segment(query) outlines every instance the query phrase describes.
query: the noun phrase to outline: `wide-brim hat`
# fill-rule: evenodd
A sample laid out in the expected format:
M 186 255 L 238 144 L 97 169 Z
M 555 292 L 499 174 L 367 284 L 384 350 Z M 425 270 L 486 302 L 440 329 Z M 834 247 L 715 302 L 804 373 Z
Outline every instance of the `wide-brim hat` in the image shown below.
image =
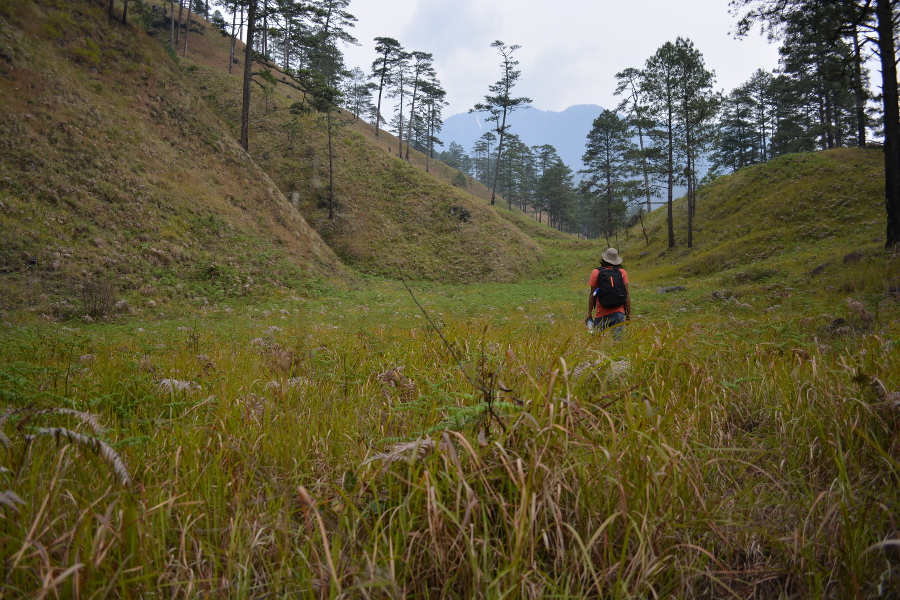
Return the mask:
M 608 248 L 602 255 L 602 259 L 608 263 L 614 265 L 620 265 L 622 262 L 622 258 L 618 253 L 617 249 L 613 248 Z

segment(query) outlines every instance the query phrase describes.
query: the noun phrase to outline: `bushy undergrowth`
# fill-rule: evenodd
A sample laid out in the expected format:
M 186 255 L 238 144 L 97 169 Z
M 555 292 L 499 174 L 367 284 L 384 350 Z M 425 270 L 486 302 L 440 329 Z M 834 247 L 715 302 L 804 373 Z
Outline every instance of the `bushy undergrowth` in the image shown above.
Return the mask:
M 537 287 L 417 289 L 417 296 L 446 338 L 446 345 L 422 319 L 412 318 L 410 298 L 379 288 L 372 310 L 357 310 L 364 297 L 303 302 L 300 310 L 272 308 L 179 321 L 70 328 L 39 324 L 3 330 L 0 386 L 3 402 L 17 412 L 5 416 L 0 535 L 5 596 L 129 597 L 614 597 L 888 597 L 900 584 L 897 412 L 900 365 L 898 306 L 892 300 L 835 307 L 838 325 L 817 315 L 823 304 L 804 296 L 789 310 L 767 313 L 692 297 L 703 306 L 704 318 L 682 319 L 673 299 L 642 291 L 636 299 L 653 317 L 634 321 L 621 342 L 574 327 L 582 308 L 562 293 L 552 305 L 527 304 Z M 134 483 L 124 485 L 91 438 L 120 455 Z M 82 438 L 34 434 L 54 427 L 80 434 Z M 485 315 L 484 297 L 496 299 Z M 97 424 L 77 416 L 94 413 Z

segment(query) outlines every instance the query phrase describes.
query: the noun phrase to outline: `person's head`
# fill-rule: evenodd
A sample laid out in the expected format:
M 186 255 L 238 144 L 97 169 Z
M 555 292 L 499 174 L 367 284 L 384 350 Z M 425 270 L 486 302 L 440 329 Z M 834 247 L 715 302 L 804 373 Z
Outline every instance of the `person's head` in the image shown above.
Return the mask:
M 608 267 L 609 266 L 620 266 L 622 263 L 622 257 L 615 248 L 609 248 L 601 255 L 602 262 L 602 266 Z

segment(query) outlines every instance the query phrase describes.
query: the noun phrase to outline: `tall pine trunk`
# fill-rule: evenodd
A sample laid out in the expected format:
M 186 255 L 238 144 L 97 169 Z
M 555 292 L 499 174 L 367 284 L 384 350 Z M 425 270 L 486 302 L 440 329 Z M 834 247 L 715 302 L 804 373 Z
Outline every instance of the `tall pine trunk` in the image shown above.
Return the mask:
M 398 142 L 399 144 L 398 157 L 403 158 L 403 101 L 404 97 L 403 90 L 403 77 L 401 72 L 400 79 L 400 91 L 399 98 L 400 96 L 398 125 Z
M 247 40 L 245 50 L 245 56 L 243 80 L 242 112 L 241 125 L 241 145 L 245 151 L 249 151 L 249 121 L 252 66 L 253 39 L 254 35 L 257 0 L 252 0 L 249 2 L 247 23 Z
M 675 242 L 673 220 L 673 190 L 674 162 L 673 155 L 674 149 L 672 103 L 670 98 L 668 101 L 667 114 L 668 160 L 667 169 L 668 173 L 667 182 L 667 218 L 668 240 L 668 248 L 675 248 Z
M 692 248 L 693 242 L 693 227 L 694 205 L 695 200 L 694 195 L 691 152 L 688 150 L 687 163 L 687 235 L 687 244 L 688 248 Z
M 854 85 L 855 89 L 858 145 L 860 147 L 865 147 L 866 143 L 865 112 L 865 101 L 862 77 L 862 61 L 857 26 L 854 25 L 853 35 L 854 49 Z
M 185 30 L 185 35 L 183 53 L 183 57 L 187 58 L 186 57 L 188 48 L 188 43 L 192 12 L 191 0 L 188 0 L 188 9 L 187 22 Z
M 648 213 L 652 211 L 651 193 L 649 182 L 649 174 L 643 138 L 642 128 L 639 124 L 638 128 L 640 149 L 641 151 L 643 176 L 646 198 L 647 211 Z
M 406 151 L 405 156 L 406 160 L 409 161 L 410 144 L 413 127 L 415 104 L 418 85 L 418 72 L 414 82 L 414 87 L 411 101 L 409 125 L 407 131 Z M 401 140 L 401 146 L 402 144 L 402 138 Z
M 900 106 L 898 106 L 898 87 L 896 57 L 894 41 L 893 12 L 890 0 L 876 0 L 875 12 L 877 20 L 878 44 L 882 70 L 882 89 L 884 116 L 885 200 L 886 214 L 887 218 L 885 248 L 891 248 L 900 243 L 900 178 Z
M 128 0 L 123 0 L 123 6 L 122 25 L 127 24 L 127 16 L 128 4 Z
M 327 109 L 327 119 L 329 159 L 329 220 L 334 221 L 334 188 L 333 165 L 332 125 L 332 116 L 330 105 Z
M 433 141 L 434 119 L 434 105 L 432 104 L 429 112 L 428 133 L 428 138 L 426 146 L 426 172 L 430 172 L 429 167 L 429 160 L 433 151 Z
M 284 63 L 283 67 L 285 71 L 288 71 L 290 63 L 289 53 L 290 51 L 289 41 L 291 32 L 290 27 L 291 23 L 288 18 L 286 25 L 286 34 L 285 34 L 283 47 Z
M 689 101 L 685 98 L 685 109 L 684 113 L 685 125 L 685 149 L 686 169 L 685 167 L 687 190 L 687 247 L 692 249 L 693 233 L 693 214 L 694 210 L 693 203 L 693 188 L 692 155 L 691 122 L 690 112 L 688 108 Z
M 267 0 L 263 0 L 263 17 L 262 40 L 262 52 L 266 57 L 269 53 L 268 48 L 268 4 Z
M 610 170 L 607 168 L 607 195 L 607 223 L 605 229 L 605 234 L 607 247 L 611 247 L 610 235 L 612 231 L 612 222 L 613 222 L 611 206 L 612 198 L 612 182 Z M 607 156 L 607 164 L 609 164 L 608 155 Z
M 235 55 L 236 37 L 237 15 L 237 6 L 235 6 L 235 10 L 233 13 L 233 18 L 231 35 L 230 52 L 229 58 L 228 73 L 231 74 L 233 67 Z
M 826 129 L 822 126 L 825 122 L 825 107 L 824 94 L 820 94 L 818 98 L 818 120 L 821 130 L 819 134 L 821 149 L 828 150 L 827 141 Z
M 173 47 L 173 51 L 177 54 L 177 44 L 179 43 L 182 24 L 184 4 L 185 0 L 179 0 L 178 25 L 176 29 L 175 36 L 175 43 L 176 47 Z
M 381 106 L 382 94 L 384 86 L 384 82 L 388 66 L 388 54 L 386 51 L 383 60 L 382 71 L 379 84 L 378 103 L 377 102 L 376 114 L 375 135 L 379 138 L 379 129 L 381 114 L 380 110 Z
M 499 132 L 498 152 L 496 162 L 490 204 L 493 205 L 495 204 L 496 189 L 499 177 L 499 168 L 505 130 L 505 125 L 507 114 L 505 106 L 503 112 L 502 123 Z
M 761 146 L 760 146 L 762 162 L 764 163 L 768 161 L 767 148 L 767 138 L 766 121 L 765 106 L 761 100 L 759 103 L 759 119 L 761 139 Z

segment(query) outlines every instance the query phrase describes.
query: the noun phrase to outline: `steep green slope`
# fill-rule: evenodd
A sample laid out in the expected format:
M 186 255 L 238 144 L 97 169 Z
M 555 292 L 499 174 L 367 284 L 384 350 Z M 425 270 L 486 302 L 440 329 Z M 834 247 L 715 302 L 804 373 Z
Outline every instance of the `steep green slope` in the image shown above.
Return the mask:
M 175 297 L 218 299 L 286 287 L 294 289 L 317 284 L 342 269 L 339 260 L 249 156 L 240 148 L 159 44 L 137 28 L 107 21 L 104 1 L 4 0 L 0 4 L 0 156 L 0 308 L 30 307 L 42 313 L 108 312 L 109 307 L 86 306 L 112 301 L 141 289 L 144 303 Z
M 376 136 L 372 125 L 341 111 L 335 137 L 335 219 L 329 219 L 327 138 L 323 115 L 306 110 L 299 115 L 296 104 L 303 99 L 303 93 L 287 84 L 284 75 L 275 72 L 279 82 L 266 99 L 260 86 L 252 86 L 250 146 L 257 163 L 276 181 L 285 196 L 296 198 L 296 205 L 344 261 L 367 273 L 397 276 L 399 266 L 406 275 L 418 279 L 450 282 L 505 281 L 558 276 L 561 272 L 556 244 L 592 246 L 525 217 L 519 212 L 507 210 L 502 200 L 496 207 L 486 207 L 491 191 L 470 177 L 465 191 L 449 185 L 457 171 L 412 149 L 408 161 L 397 158 L 399 139 L 383 130 Z M 230 127 L 234 136 L 238 134 L 243 45 L 238 41 L 232 73 L 228 74 L 229 38 L 219 35 L 197 15 L 186 64 L 196 90 Z M 168 22 L 157 18 L 154 25 L 159 42 L 168 43 Z
M 342 123 L 334 133 L 334 219 L 329 218 L 329 161 L 326 122 L 323 115 L 292 112 L 287 108 L 301 99 L 299 93 L 281 84 L 268 100 L 268 113 L 262 94 L 254 94 L 251 115 L 251 153 L 287 196 L 296 195 L 302 214 L 345 262 L 363 272 L 395 276 L 399 267 L 406 276 L 428 280 L 462 282 L 518 280 L 531 274 L 541 256 L 541 247 L 481 200 L 404 161 L 375 144 L 355 126 L 346 112 L 334 117 Z M 191 76 L 195 85 L 236 133 L 239 120 L 239 79 L 214 68 L 198 66 Z M 396 138 L 384 132 L 383 140 L 393 139 L 396 152 Z
M 693 248 L 686 248 L 686 203 L 679 199 L 674 206 L 676 247 L 668 249 L 664 207 L 645 218 L 645 228 L 651 242 L 647 244 L 639 224 L 631 230 L 630 242 L 623 247 L 627 262 L 648 277 L 663 283 L 683 284 L 695 280 L 748 292 L 776 282 L 789 286 L 803 285 L 843 292 L 863 291 L 875 293 L 898 285 L 898 265 L 882 250 L 884 220 L 883 155 L 878 150 L 841 149 L 824 152 L 790 155 L 719 178 L 700 190 L 696 210 Z

